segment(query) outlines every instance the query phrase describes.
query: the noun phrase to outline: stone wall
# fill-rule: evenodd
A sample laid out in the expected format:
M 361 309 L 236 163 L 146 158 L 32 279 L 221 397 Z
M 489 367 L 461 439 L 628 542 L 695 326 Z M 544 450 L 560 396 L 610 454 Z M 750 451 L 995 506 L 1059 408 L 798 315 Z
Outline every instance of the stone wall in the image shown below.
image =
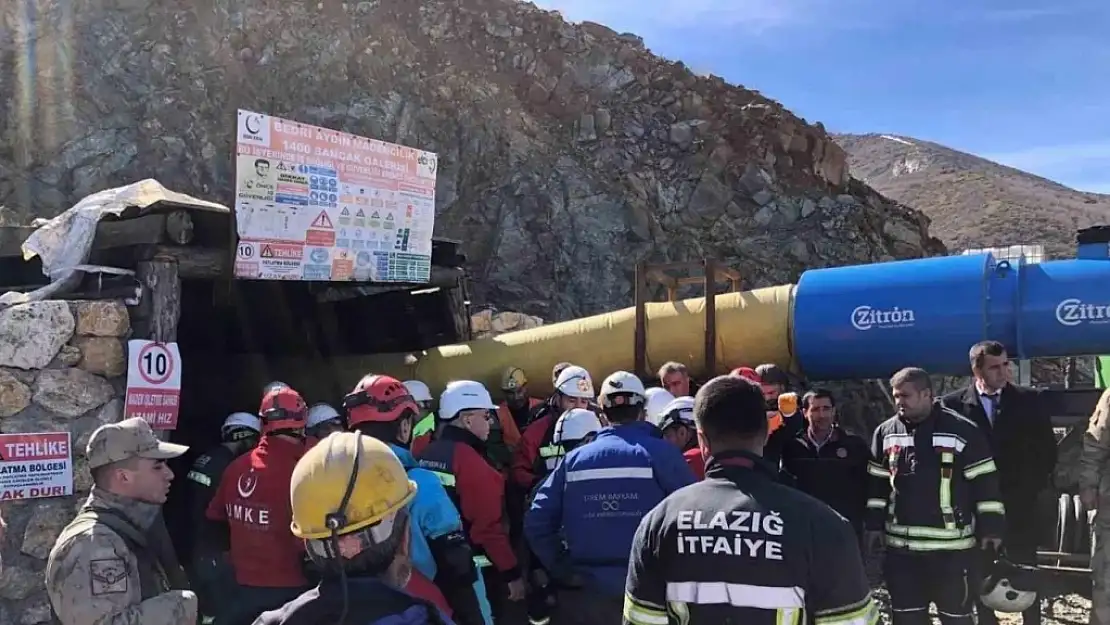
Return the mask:
M 516 312 L 508 311 L 501 312 L 491 309 L 486 309 L 471 316 L 472 339 L 483 339 L 514 331 L 531 329 L 543 325 L 545 321 L 538 317 Z
M 43 576 L 46 559 L 58 533 L 69 521 L 93 485 L 83 453 L 89 436 L 98 425 L 121 420 L 126 367 L 126 339 L 131 331 L 127 308 L 119 301 L 47 301 L 19 305 L 0 312 L 0 433 L 68 431 L 72 434 L 75 495 L 68 497 L 5 502 L 0 509 L 9 526 L 0 550 L 3 557 L 3 571 L 0 575 L 0 623 L 27 625 L 52 622 Z

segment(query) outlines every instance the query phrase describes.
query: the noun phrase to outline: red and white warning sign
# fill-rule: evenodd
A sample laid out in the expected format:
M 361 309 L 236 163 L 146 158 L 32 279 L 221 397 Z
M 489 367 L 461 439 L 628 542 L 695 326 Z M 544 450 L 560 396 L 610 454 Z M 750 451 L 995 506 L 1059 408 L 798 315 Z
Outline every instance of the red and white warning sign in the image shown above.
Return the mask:
M 311 224 L 310 228 L 329 229 L 334 229 L 333 223 L 325 210 L 320 212 L 316 219 Z
M 73 475 L 70 436 L 69 432 L 48 432 L 42 433 L 0 434 L 0 501 L 65 496 L 73 494 Z
M 181 385 L 181 358 L 177 343 L 159 343 L 147 340 L 136 339 L 128 341 L 128 368 L 124 418 L 139 416 L 145 418 L 154 430 L 172 430 L 176 428 L 179 412 Z

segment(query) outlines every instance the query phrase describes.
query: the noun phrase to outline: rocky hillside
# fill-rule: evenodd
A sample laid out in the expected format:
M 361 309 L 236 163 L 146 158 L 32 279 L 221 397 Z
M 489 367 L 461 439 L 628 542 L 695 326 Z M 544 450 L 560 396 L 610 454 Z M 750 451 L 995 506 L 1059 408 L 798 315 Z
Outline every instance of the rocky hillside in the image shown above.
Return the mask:
M 900 136 L 869 134 L 865 135 L 836 135 L 835 139 L 848 153 L 852 174 L 892 199 L 925 212 L 932 221 L 931 232 L 954 250 L 976 247 L 1044 243 L 1048 254 L 1055 257 L 1074 255 L 1076 229 L 1110 221 L 1110 196 L 1077 191 L 1046 179 L 933 143 Z
M 76 0 L 66 7 L 41 0 L 30 24 L 20 3 L 1 4 L 0 58 L 0 201 L 9 222 L 56 214 L 90 191 L 150 176 L 179 191 L 230 203 L 235 109 L 242 107 L 435 151 L 440 155 L 436 234 L 465 240 L 476 287 L 473 299 L 555 321 L 630 304 L 632 267 L 637 259 L 676 260 L 711 255 L 743 270 L 750 286 L 792 281 L 805 267 L 918 256 L 929 247 L 926 218 L 849 181 L 845 155 L 819 125 L 813 127 L 758 93 L 692 74 L 685 66 L 652 56 L 639 38 L 590 23 L 568 24 L 558 14 L 510 0 L 459 0 L 302 3 L 246 0 L 210 10 L 171 0 L 110 3 Z M 30 58 L 36 75 L 20 83 Z

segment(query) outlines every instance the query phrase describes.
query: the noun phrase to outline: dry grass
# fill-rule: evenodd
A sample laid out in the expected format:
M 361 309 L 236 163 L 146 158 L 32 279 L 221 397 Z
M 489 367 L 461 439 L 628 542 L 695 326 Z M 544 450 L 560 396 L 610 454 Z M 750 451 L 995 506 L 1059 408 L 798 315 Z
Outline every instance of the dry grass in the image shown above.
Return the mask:
M 936 144 L 906 137 L 886 138 L 881 134 L 833 136 L 848 154 L 852 175 L 894 200 L 922 211 L 932 220 L 931 233 L 939 238 L 953 251 L 974 247 L 1001 246 L 1020 244 L 1044 244 L 1049 257 L 1068 257 L 1074 255 L 1076 229 L 1110 222 L 1110 195 L 1081 192 L 1040 177 Z

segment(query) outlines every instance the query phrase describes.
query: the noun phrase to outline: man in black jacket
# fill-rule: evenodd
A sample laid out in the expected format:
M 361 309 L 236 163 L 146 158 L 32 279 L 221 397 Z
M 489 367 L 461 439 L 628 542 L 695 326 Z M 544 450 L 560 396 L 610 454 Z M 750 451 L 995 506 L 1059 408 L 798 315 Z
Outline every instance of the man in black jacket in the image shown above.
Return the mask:
M 1034 565 L 1038 540 L 1036 502 L 1038 495 L 1049 483 L 1056 462 L 1056 443 L 1049 415 L 1042 405 L 1038 391 L 1013 384 L 1009 359 L 1005 347 L 997 341 L 983 341 L 970 348 L 969 358 L 974 378 L 969 387 L 941 397 L 942 404 L 975 422 L 988 438 L 998 470 L 1001 494 L 1006 509 L 1007 529 L 1002 546 L 1010 560 Z M 1023 612 L 1023 623 L 1037 625 L 1042 622 L 1039 603 Z M 993 625 L 997 622 L 994 612 L 978 605 L 979 623 Z
M 768 428 L 761 389 L 741 377 L 722 376 L 709 381 L 696 395 L 694 411 L 699 445 L 708 458 L 706 479 L 674 492 L 641 519 L 631 547 L 622 625 L 662 625 L 680 623 L 742 623 L 749 625 L 815 622 L 825 625 L 876 624 L 879 619 L 858 549 L 853 546 L 853 530 L 841 516 L 815 499 L 777 482 L 772 468 L 761 459 Z
M 803 432 L 785 444 L 780 455 L 784 481 L 827 504 L 847 519 L 861 541 L 868 485 L 867 465 L 870 455 L 868 442 L 843 430 L 836 421 L 836 408 L 832 393 L 825 389 L 815 389 L 806 393 L 802 401 L 805 418 Z

